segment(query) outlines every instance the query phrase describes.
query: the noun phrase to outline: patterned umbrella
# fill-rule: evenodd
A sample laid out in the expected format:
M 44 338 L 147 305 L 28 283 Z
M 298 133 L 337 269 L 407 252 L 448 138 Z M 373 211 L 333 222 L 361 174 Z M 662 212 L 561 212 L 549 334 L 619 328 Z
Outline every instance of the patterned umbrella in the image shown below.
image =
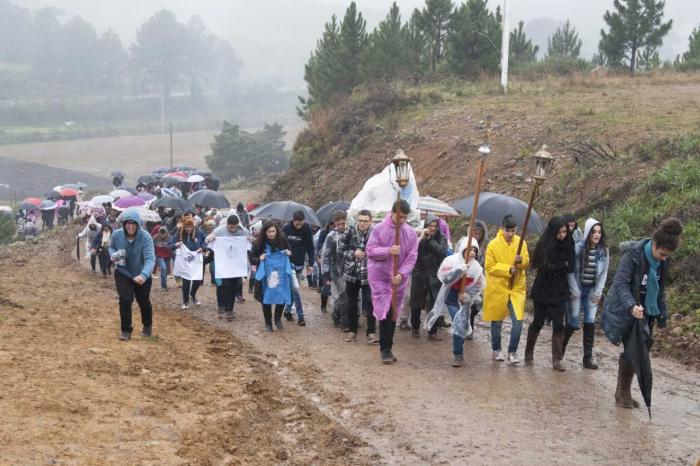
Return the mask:
M 143 223 L 144 222 L 160 222 L 161 218 L 158 213 L 152 210 L 144 208 L 130 208 L 129 211 L 136 211 L 139 215 Z M 123 217 L 126 212 L 122 212 L 116 219 L 121 222 Z
M 114 207 L 120 210 L 125 210 L 134 207 L 139 207 L 144 206 L 146 202 L 142 199 L 136 196 L 131 196 L 129 197 L 121 198 L 114 203 Z
M 93 197 L 91 201 L 92 203 L 97 205 L 109 203 L 113 203 L 116 199 L 112 196 L 110 195 L 98 195 L 94 197 Z M 129 196 L 124 196 L 127 197 Z
M 181 192 L 178 190 L 167 188 L 163 188 L 162 187 L 161 192 L 164 197 L 181 198 L 182 196 Z
M 126 198 L 132 196 L 132 193 L 129 192 L 120 188 L 111 192 L 109 195 L 115 199 Z
M 55 202 L 51 200 L 46 200 L 42 202 L 41 206 L 41 210 L 47 210 L 45 211 L 57 209 L 56 208 L 57 206 Z

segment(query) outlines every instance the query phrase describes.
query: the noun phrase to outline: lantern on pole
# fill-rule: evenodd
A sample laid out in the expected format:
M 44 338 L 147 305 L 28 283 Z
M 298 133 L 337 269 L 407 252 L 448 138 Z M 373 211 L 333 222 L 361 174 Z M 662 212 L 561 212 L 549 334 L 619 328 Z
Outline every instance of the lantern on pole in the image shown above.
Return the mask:
M 396 203 L 397 213 L 398 215 L 398 204 L 401 199 L 401 189 L 407 186 L 409 182 L 410 166 L 411 160 L 400 148 L 391 161 L 395 168 L 396 183 L 398 184 Z M 398 315 L 398 287 L 392 283 L 392 317 L 395 322 Z M 394 246 L 400 246 L 400 237 L 401 225 L 396 221 L 395 231 Z M 399 261 L 399 256 L 395 255 L 393 259 L 393 276 L 398 275 Z
M 539 151 L 532 156 L 534 162 L 533 173 L 530 175 L 533 181 L 530 198 L 527 211 L 523 225 L 521 230 L 519 242 L 517 250 L 517 256 L 521 255 L 525 234 L 526 236 L 529 221 L 534 202 L 539 194 L 539 188 L 547 178 L 551 166 L 555 159 L 548 150 L 547 145 L 542 145 Z M 515 280 L 520 272 L 519 267 L 519 261 L 514 264 L 516 271 L 511 277 L 509 283 L 509 289 L 513 288 Z

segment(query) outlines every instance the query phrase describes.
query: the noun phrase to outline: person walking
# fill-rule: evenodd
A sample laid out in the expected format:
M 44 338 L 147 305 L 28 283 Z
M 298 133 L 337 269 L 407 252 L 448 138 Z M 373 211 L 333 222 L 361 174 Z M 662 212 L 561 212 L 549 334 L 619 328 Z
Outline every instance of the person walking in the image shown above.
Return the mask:
M 417 260 L 411 274 L 410 299 L 412 335 L 416 338 L 420 338 L 421 314 L 422 310 L 430 311 L 433 307 L 437 296 L 441 287 L 441 283 L 437 276 L 438 269 L 447 255 L 448 249 L 448 242 L 446 237 L 439 228 L 438 218 L 431 214 L 427 214 L 418 244 Z M 442 340 L 438 335 L 438 326 L 437 322 L 430 328 L 427 340 L 436 341 Z
M 520 362 L 517 353 L 522 327 L 522 322 L 524 317 L 526 294 L 526 277 L 525 272 L 529 265 L 529 258 L 527 245 L 524 240 L 521 255 L 516 254 L 520 238 L 516 233 L 517 224 L 511 215 L 505 215 L 496 237 L 489 243 L 486 253 L 485 263 L 486 275 L 486 285 L 484 293 L 483 319 L 491 322 L 491 336 L 492 356 L 493 360 L 501 362 L 505 360 L 501 348 L 502 322 L 506 316 L 510 316 L 512 324 L 507 360 L 510 365 L 515 365 Z M 513 278 L 513 287 L 509 285 Z
M 485 258 L 487 247 L 490 241 L 487 225 L 482 220 L 476 220 L 473 231 L 473 238 L 478 242 L 478 250 L 477 261 L 483 268 L 485 265 Z M 482 308 L 481 304 L 477 305 L 472 305 L 469 319 L 472 332 L 468 333 L 465 339 L 468 340 L 473 340 L 475 328 L 475 320 Z
M 147 337 L 152 336 L 152 306 L 150 300 L 150 293 L 152 282 L 151 273 L 155 264 L 155 257 L 153 241 L 150 235 L 141 228 L 141 220 L 137 211 L 130 209 L 123 214 L 122 227 L 112 234 L 109 247 L 110 257 L 116 266 L 114 275 L 119 301 L 121 329 L 120 340 L 125 341 L 130 340 L 133 329 L 132 322 L 132 304 L 135 298 L 140 310 L 143 327 L 142 336 Z
M 171 249 L 175 255 L 181 246 L 185 246 L 188 250 L 194 253 L 202 253 L 204 246 L 204 238 L 200 231 L 196 230 L 194 220 L 192 216 L 187 216 L 182 219 L 183 220 L 177 232 L 170 239 Z M 189 309 L 190 297 L 194 305 L 199 306 L 201 303 L 196 296 L 198 290 L 202 283 L 202 280 L 191 280 L 181 276 L 182 284 L 182 304 L 181 308 L 185 310 Z
M 549 221 L 545 230 L 536 245 L 531 264 L 533 269 L 538 271 L 531 290 L 531 296 L 534 303 L 534 318 L 528 329 L 527 340 L 525 352 L 525 363 L 529 365 L 533 364 L 534 348 L 539 334 L 544 324 L 545 318 L 549 317 L 552 323 L 552 337 L 551 348 L 553 369 L 559 371 L 566 370 L 562 363 L 564 338 L 564 326 L 563 322 L 565 310 L 564 304 L 569 298 L 570 294 L 567 276 L 574 271 L 575 252 L 570 237 L 571 233 L 563 217 L 555 216 Z
M 669 314 L 665 294 L 665 284 L 669 271 L 668 259 L 680 247 L 680 236 L 683 230 L 681 222 L 675 218 L 666 218 L 650 237 L 628 245 L 621 259 L 605 302 L 602 318 L 603 329 L 609 341 L 616 345 L 623 344 L 623 348 L 627 348 L 634 319 L 645 319 L 652 336 L 655 323 L 661 328 L 666 328 Z M 631 384 L 636 371 L 630 361 L 626 359 L 623 351 L 618 358 L 618 375 L 615 399 L 617 406 L 625 408 L 636 408 L 641 405 L 631 397 Z
M 369 210 L 361 210 L 356 217 L 356 225 L 350 226 L 342 237 L 341 248 L 344 258 L 343 264 L 344 268 L 344 277 L 346 285 L 347 305 L 347 312 L 349 324 L 349 333 L 345 342 L 357 342 L 359 319 L 358 300 L 361 296 L 363 311 L 367 312 L 367 320 L 366 337 L 369 344 L 377 343 L 376 334 L 376 321 L 373 313 L 371 293 L 368 279 L 366 246 L 372 230 L 372 216 Z
M 95 250 L 93 247 L 93 241 L 100 231 L 98 228 L 99 224 L 93 215 L 91 215 L 88 220 L 87 224 L 83 230 L 76 236 L 77 240 L 85 238 L 85 256 L 90 258 L 90 264 L 92 272 L 96 274 L 96 268 L 97 256 Z
M 111 274 L 112 263 L 110 259 L 109 245 L 110 245 L 112 233 L 112 227 L 105 223 L 98 234 L 94 239 L 92 245 L 93 250 L 98 259 L 101 273 L 105 278 Z
M 565 334 L 562 354 L 564 354 L 570 339 L 574 332 L 579 329 L 579 316 L 582 307 L 584 313 L 583 336 L 583 367 L 589 369 L 597 369 L 598 365 L 593 357 L 593 349 L 595 334 L 595 320 L 607 277 L 610 258 L 606 242 L 606 236 L 601 223 L 590 217 L 585 221 L 583 240 L 575 244 L 575 257 L 574 272 L 568 276 L 569 286 L 571 295 L 568 308 L 568 321 L 565 328 Z
M 366 248 L 368 263 L 368 279 L 371 290 L 374 316 L 379 322 L 380 344 L 380 355 L 382 363 L 391 364 L 397 360 L 392 351 L 394 334 L 399 310 L 395 310 L 392 302 L 394 289 L 396 293 L 395 302 L 400 303 L 406 291 L 407 281 L 416 263 L 418 250 L 418 239 L 415 231 L 405 222 L 411 210 L 410 206 L 404 199 L 394 203 L 390 214 L 379 224 L 372 229 Z M 399 245 L 394 245 L 396 228 L 399 227 Z M 398 258 L 398 273 L 394 273 L 394 257 Z
M 236 214 L 240 220 L 241 225 L 244 229 L 248 230 L 250 227 L 250 217 L 248 213 L 245 209 L 243 203 L 239 202 L 236 207 Z
M 160 279 L 161 289 L 166 290 L 168 289 L 167 280 L 170 270 L 170 263 L 173 256 L 167 228 L 161 225 L 162 226 L 157 227 L 157 231 L 152 236 L 154 243 L 156 259 L 156 264 Z
M 291 292 L 293 287 L 292 278 L 293 270 L 289 258 L 292 254 L 285 236 L 277 224 L 272 221 L 265 222 L 251 251 L 250 257 L 257 269 L 256 276 L 256 287 L 255 298 L 261 303 L 267 332 L 273 332 L 272 324 L 273 320 L 272 305 L 275 305 L 274 314 L 274 323 L 278 330 L 283 330 L 282 316 L 285 306 L 291 303 Z
M 331 290 L 330 303 L 332 310 L 331 317 L 335 326 L 342 328 L 344 330 L 349 331 L 349 321 L 347 313 L 346 294 L 346 285 L 344 277 L 343 254 L 341 249 L 341 245 L 344 233 L 346 229 L 347 213 L 341 210 L 335 210 L 332 215 L 334 230 L 328 233 L 324 242 L 322 257 L 322 264 L 321 271 L 325 282 L 331 284 Z
M 305 273 L 310 275 L 313 269 L 312 265 L 314 261 L 314 251 L 313 234 L 310 226 L 305 220 L 305 216 L 303 211 L 300 210 L 293 213 L 293 220 L 282 229 L 286 237 L 292 253 L 290 259 L 299 283 L 300 283 L 304 274 L 305 260 L 308 265 Z M 305 326 L 304 313 L 301 295 L 295 288 L 292 288 L 293 298 L 296 309 L 297 317 L 297 324 L 300 326 Z M 288 321 L 293 320 L 291 312 L 291 304 L 285 308 L 285 316 Z
M 330 232 L 334 230 L 334 225 L 333 221 L 330 221 L 327 226 L 318 233 L 318 239 L 316 245 L 316 261 L 319 274 L 318 292 L 320 293 L 321 301 L 321 312 L 326 314 L 327 310 L 328 299 L 331 294 L 331 280 L 324 277 L 322 270 L 323 254 L 324 246 L 326 238 Z

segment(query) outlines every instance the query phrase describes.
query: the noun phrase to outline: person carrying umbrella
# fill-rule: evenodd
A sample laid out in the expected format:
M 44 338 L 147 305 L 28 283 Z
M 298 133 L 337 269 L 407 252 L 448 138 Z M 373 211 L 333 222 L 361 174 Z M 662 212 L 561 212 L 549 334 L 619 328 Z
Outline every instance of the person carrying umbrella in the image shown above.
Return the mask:
M 564 335 L 564 326 L 563 322 L 565 310 L 564 304 L 570 296 L 569 286 L 567 276 L 574 271 L 575 254 L 570 231 L 563 217 L 556 216 L 551 218 L 545 231 L 537 242 L 531 263 L 533 269 L 538 271 L 531 290 L 531 297 L 534 303 L 534 318 L 528 329 L 527 340 L 525 352 L 525 364 L 531 365 L 533 361 L 534 348 L 539 334 L 544 325 L 545 317 L 550 317 L 552 324 L 552 335 L 551 348 L 553 369 L 559 371 L 566 370 L 562 364 Z
M 650 237 L 628 245 L 622 257 L 606 299 L 602 319 L 603 329 L 609 341 L 616 345 L 623 344 L 624 352 L 620 354 L 618 361 L 618 377 L 615 395 L 616 405 L 625 408 L 637 408 L 640 404 L 631 397 L 631 385 L 635 372 L 635 362 L 641 362 L 632 360 L 638 350 L 630 345 L 634 324 L 645 324 L 651 338 L 655 323 L 661 328 L 666 327 L 669 314 L 665 294 L 665 284 L 669 271 L 668 258 L 678 249 L 683 226 L 677 218 L 666 218 Z M 649 399 L 646 405 L 650 407 L 651 383 L 649 378 L 648 393 L 644 396 Z M 640 372 L 636 372 L 641 381 Z
M 305 213 L 301 210 L 293 212 L 293 220 L 283 227 L 283 231 L 289 244 L 292 254 L 290 259 L 298 280 L 300 283 L 304 272 L 304 265 L 306 260 L 308 265 L 306 273 L 310 275 L 313 269 L 314 257 L 314 250 L 313 233 L 310 226 L 305 220 Z M 292 291 L 297 315 L 297 324 L 300 326 L 305 326 L 303 305 L 300 293 L 299 294 L 293 287 Z M 285 316 L 288 321 L 292 321 L 291 306 L 288 306 L 285 310 Z
M 410 205 L 403 199 L 393 204 L 391 213 L 379 224 L 373 228 L 368 241 L 366 249 L 368 260 L 368 278 L 372 294 L 373 310 L 375 318 L 379 321 L 380 345 L 380 355 L 382 363 L 391 364 L 397 360 L 392 351 L 394 333 L 399 310 L 394 308 L 393 302 L 400 303 L 406 291 L 409 277 L 416 263 L 418 251 L 418 240 L 415 230 L 406 224 L 406 220 L 411 211 Z M 398 257 L 398 273 L 394 274 L 393 260 L 394 256 Z M 399 229 L 399 245 L 394 244 L 397 225 Z M 397 297 L 393 296 L 395 290 Z
M 133 329 L 132 322 L 132 304 L 135 298 L 140 308 L 143 327 L 142 336 L 147 337 L 152 336 L 152 306 L 150 300 L 150 292 L 152 283 L 151 274 L 155 264 L 155 258 L 153 242 L 151 236 L 141 228 L 141 220 L 139 214 L 133 210 L 128 210 L 124 215 L 122 222 L 124 227 L 112 233 L 109 248 L 110 258 L 116 265 L 114 276 L 119 299 L 121 330 L 120 340 L 125 341 L 130 340 Z
M 582 307 L 584 313 L 583 336 L 583 367 L 589 369 L 597 369 L 598 365 L 593 358 L 593 346 L 595 334 L 595 319 L 607 277 L 610 258 L 606 242 L 606 236 L 601 223 L 591 217 L 585 221 L 583 240 L 575 244 L 576 255 L 574 273 L 569 275 L 568 279 L 571 295 L 568 308 L 568 321 L 566 325 L 563 349 L 564 354 L 570 338 L 579 327 L 579 315 Z
M 496 237 L 490 242 L 486 251 L 485 265 L 486 273 L 486 286 L 484 292 L 484 309 L 483 319 L 491 322 L 491 333 L 492 359 L 500 362 L 505 360 L 501 348 L 502 322 L 509 314 L 512 324 L 508 353 L 508 364 L 515 365 L 520 362 L 517 355 L 517 351 L 521 334 L 525 308 L 526 294 L 526 277 L 525 272 L 529 265 L 529 258 L 527 244 L 523 241 L 522 255 L 518 256 L 517 251 L 520 238 L 516 233 L 517 224 L 511 215 L 505 215 Z M 509 285 L 513 278 L 513 286 Z

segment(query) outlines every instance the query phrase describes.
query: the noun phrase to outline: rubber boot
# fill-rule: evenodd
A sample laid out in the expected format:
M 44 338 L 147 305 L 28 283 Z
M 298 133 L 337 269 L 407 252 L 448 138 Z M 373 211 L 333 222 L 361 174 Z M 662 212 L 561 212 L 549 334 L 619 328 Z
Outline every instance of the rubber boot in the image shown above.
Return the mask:
M 598 369 L 598 364 L 594 361 L 593 356 L 593 348 L 595 333 L 595 323 L 589 324 L 584 324 L 583 329 L 583 349 L 584 347 L 583 364 L 584 368 L 591 369 Z
M 524 360 L 526 365 L 532 365 L 534 358 L 534 348 L 539 334 L 541 329 L 535 330 L 531 324 L 528 329 Z
M 322 313 L 326 313 L 327 312 L 327 308 L 328 296 L 322 295 L 321 298 L 321 311 Z
M 573 327 L 566 323 L 564 337 L 562 348 L 562 358 L 563 358 L 565 354 L 566 348 L 572 335 L 574 334 L 576 330 L 579 330 L 575 327 Z
M 638 402 L 631 397 L 631 385 L 635 373 L 633 365 L 620 354 L 619 361 L 617 386 L 615 396 L 616 405 L 625 408 L 637 408 L 640 406 Z
M 562 363 L 562 350 L 564 338 L 564 331 L 559 332 L 553 332 L 552 337 L 552 366 L 553 370 L 560 371 L 565 371 L 565 368 Z

